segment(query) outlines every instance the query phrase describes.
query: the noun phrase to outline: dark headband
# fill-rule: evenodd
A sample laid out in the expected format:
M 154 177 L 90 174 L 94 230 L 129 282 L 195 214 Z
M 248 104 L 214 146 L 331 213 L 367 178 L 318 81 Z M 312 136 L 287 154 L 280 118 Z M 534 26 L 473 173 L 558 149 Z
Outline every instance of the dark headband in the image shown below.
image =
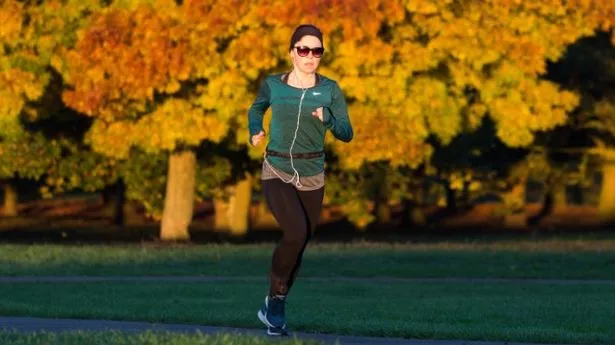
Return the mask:
M 318 38 L 323 45 L 324 45 L 322 32 L 316 26 L 309 24 L 304 24 L 297 27 L 294 32 L 291 38 L 289 49 L 289 51 L 293 49 L 294 45 L 299 41 L 305 36 L 314 36 Z

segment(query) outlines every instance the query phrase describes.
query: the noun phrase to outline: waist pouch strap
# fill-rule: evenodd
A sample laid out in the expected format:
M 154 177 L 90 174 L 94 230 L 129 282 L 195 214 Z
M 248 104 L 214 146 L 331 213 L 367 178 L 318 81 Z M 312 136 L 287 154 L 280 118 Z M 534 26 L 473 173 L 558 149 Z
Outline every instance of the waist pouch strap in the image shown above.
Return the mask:
M 298 159 L 305 159 L 316 158 L 324 155 L 326 151 L 317 151 L 319 152 L 297 153 L 293 153 L 292 155 L 293 159 L 297 158 Z M 267 149 L 265 153 L 269 156 L 275 156 L 287 158 L 290 158 L 290 154 L 274 151 Z

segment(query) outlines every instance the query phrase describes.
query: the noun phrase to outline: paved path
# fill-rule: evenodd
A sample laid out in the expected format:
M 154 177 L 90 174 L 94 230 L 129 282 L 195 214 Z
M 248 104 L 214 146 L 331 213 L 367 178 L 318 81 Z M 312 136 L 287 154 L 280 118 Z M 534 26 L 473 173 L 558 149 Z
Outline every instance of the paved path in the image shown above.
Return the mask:
M 542 284 L 565 285 L 604 285 L 615 286 L 615 280 L 591 280 L 569 279 L 546 279 L 492 278 L 468 278 L 464 277 L 456 278 L 407 278 L 385 277 L 307 277 L 301 277 L 301 281 L 327 281 L 367 283 L 464 283 L 474 284 L 489 283 L 514 284 Z M 43 282 L 52 283 L 65 283 L 72 282 L 76 283 L 81 282 L 85 283 L 94 282 L 199 282 L 222 281 L 264 281 L 268 279 L 263 276 L 147 276 L 0 276 L 0 283 L 39 283 Z
M 261 336 L 265 337 L 264 330 L 246 329 L 237 328 L 174 324 L 157 324 L 153 323 L 98 320 L 54 319 L 48 319 L 24 317 L 0 317 L 0 329 L 27 332 L 44 331 L 53 332 L 74 331 L 78 330 L 85 331 L 103 331 L 110 330 L 128 332 L 140 332 L 149 330 L 156 331 L 166 331 L 188 333 L 199 331 L 204 334 L 230 333 Z M 290 335 L 302 339 L 318 340 L 328 345 L 338 344 L 343 345 L 540 345 L 538 344 L 500 342 L 431 340 L 416 340 L 396 338 L 383 338 L 348 336 L 297 332 Z

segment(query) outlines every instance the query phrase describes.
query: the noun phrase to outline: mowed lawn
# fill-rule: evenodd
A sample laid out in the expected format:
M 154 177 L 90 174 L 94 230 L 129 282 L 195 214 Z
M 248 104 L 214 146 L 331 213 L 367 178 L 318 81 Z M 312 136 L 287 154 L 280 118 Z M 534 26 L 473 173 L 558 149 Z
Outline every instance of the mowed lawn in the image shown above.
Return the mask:
M 528 278 L 551 279 L 615 279 L 615 236 L 591 236 L 587 235 L 535 240 L 512 239 L 495 241 L 475 241 L 471 239 L 447 242 L 421 243 L 385 243 L 363 242 L 341 243 L 313 243 L 308 246 L 300 275 L 318 277 L 379 277 L 424 278 L 460 277 L 469 278 Z M 64 245 L 50 244 L 20 245 L 0 243 L 0 276 L 42 275 L 135 276 L 158 276 L 162 275 L 183 276 L 265 276 L 268 271 L 275 243 L 238 245 L 226 244 L 194 245 L 165 245 L 153 244 L 131 245 Z
M 213 336 L 201 334 L 182 334 L 166 332 L 144 332 L 135 334 L 120 332 L 77 332 L 67 332 L 59 334 L 46 332 L 38 332 L 34 334 L 25 334 L 18 332 L 0 332 L 0 344 L 7 345 L 171 345 L 267 345 L 272 343 L 267 339 L 262 337 L 226 334 Z M 276 340 L 276 344 L 283 345 L 316 345 L 320 344 L 319 342 L 294 339 L 282 339 Z
M 595 236 L 569 236 L 538 240 L 465 241 L 426 243 L 383 243 L 313 244 L 308 248 L 300 277 L 288 300 L 288 326 L 297 331 L 433 339 L 496 340 L 505 341 L 574 344 L 615 344 L 615 331 L 612 325 L 615 315 L 615 278 L 615 239 Z M 162 278 L 145 281 L 47 282 L 4 282 L 0 284 L 0 314 L 76 318 L 99 318 L 260 328 L 256 313 L 267 288 L 266 276 L 274 243 L 255 245 L 135 245 L 113 246 L 37 245 L 0 245 L 0 275 L 9 276 L 87 275 L 98 276 L 218 276 L 222 280 L 166 281 Z

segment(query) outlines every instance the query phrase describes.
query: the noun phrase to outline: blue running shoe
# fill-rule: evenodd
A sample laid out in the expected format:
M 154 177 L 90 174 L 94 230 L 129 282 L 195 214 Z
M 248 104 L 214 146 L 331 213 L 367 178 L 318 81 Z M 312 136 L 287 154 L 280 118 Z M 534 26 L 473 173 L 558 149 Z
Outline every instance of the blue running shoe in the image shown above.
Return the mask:
M 282 295 L 278 295 L 271 297 L 267 296 L 262 307 L 258 312 L 258 317 L 260 321 L 268 327 L 267 334 L 273 336 L 288 335 L 285 322 L 285 300 L 286 296 Z

